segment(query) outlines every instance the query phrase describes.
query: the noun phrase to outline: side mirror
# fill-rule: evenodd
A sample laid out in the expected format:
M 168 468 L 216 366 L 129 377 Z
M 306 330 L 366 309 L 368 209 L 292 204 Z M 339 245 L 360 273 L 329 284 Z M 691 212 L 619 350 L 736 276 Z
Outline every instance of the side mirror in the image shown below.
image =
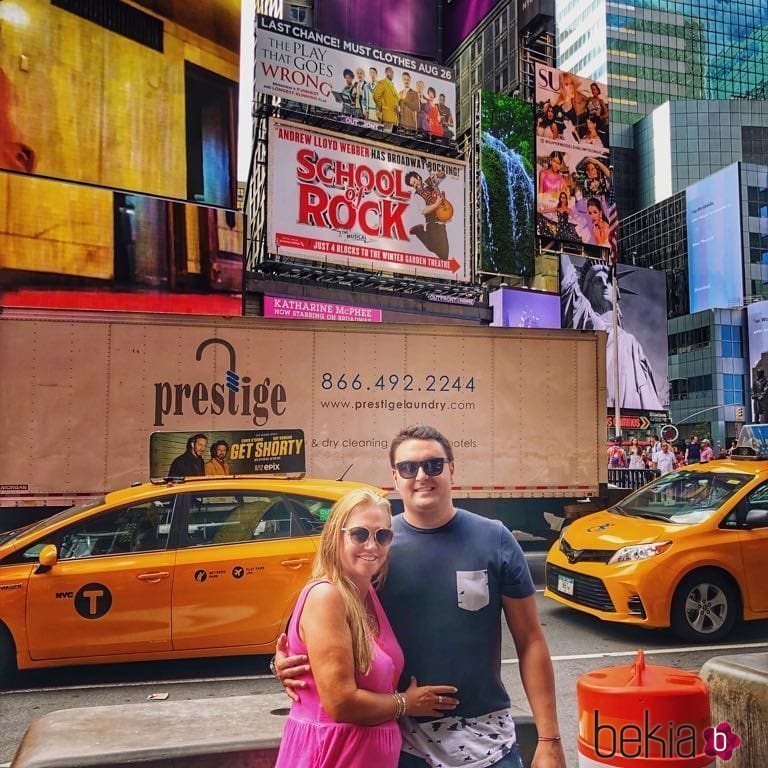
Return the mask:
M 750 509 L 747 513 L 744 522 L 746 527 L 750 529 L 757 528 L 768 527 L 768 509 Z
M 38 565 L 34 573 L 40 573 L 48 571 L 57 563 L 58 557 L 57 547 L 52 544 L 48 544 L 41 549 L 38 558 Z

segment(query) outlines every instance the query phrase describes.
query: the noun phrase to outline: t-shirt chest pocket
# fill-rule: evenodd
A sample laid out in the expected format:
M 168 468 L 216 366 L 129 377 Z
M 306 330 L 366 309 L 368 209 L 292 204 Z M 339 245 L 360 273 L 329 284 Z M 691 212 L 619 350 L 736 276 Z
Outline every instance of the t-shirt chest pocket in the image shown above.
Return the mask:
M 469 611 L 477 611 L 489 605 L 488 570 L 479 570 L 477 571 L 456 571 L 458 608 Z

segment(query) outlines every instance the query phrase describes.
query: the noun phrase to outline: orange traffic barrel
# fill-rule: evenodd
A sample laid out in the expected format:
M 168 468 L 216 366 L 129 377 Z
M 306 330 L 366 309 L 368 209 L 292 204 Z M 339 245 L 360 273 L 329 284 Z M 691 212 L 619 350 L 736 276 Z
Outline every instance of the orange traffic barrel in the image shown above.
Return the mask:
M 578 748 L 580 768 L 714 768 L 714 758 L 705 754 L 705 731 L 711 723 L 708 689 L 705 683 L 695 674 L 671 668 L 646 664 L 643 651 L 639 650 L 633 664 L 596 670 L 581 676 L 577 682 L 579 725 Z

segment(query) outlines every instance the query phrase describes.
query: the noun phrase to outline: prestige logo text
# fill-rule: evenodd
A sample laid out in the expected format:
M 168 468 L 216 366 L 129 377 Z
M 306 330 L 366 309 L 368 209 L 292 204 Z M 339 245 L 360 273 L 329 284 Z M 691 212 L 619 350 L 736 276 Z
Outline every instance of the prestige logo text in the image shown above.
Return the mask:
M 594 710 L 594 742 L 596 755 L 601 758 L 651 759 L 655 758 L 676 759 L 690 759 L 697 756 L 697 735 L 695 727 L 690 724 L 679 724 L 672 721 L 665 723 L 651 723 L 649 711 L 644 711 L 642 724 L 634 723 L 625 724 L 619 727 L 608 723 L 600 723 L 599 710 Z M 722 723 L 716 727 L 706 729 L 703 740 L 706 744 L 705 754 L 712 757 L 716 756 L 726 761 L 730 759 L 733 751 L 740 743 L 739 737 L 734 734 L 727 723 Z
M 166 416 L 182 417 L 191 412 L 198 416 L 225 414 L 250 417 L 253 425 L 260 427 L 266 426 L 272 416 L 282 416 L 286 411 L 287 394 L 285 386 L 266 377 L 260 382 L 254 382 L 250 376 L 240 376 L 237 371 L 235 349 L 227 340 L 210 337 L 199 344 L 195 357 L 198 362 L 202 360 L 203 354 L 207 347 L 217 345 L 226 350 L 228 367 L 222 381 L 206 383 L 202 382 L 155 382 L 154 387 L 154 426 L 164 426 Z

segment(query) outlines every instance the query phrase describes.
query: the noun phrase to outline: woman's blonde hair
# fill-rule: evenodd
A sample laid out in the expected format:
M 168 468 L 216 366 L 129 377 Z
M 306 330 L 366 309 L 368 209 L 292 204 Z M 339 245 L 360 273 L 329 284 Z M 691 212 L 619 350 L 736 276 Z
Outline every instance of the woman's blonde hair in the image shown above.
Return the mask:
M 312 573 L 312 580 L 325 579 L 336 585 L 345 604 L 347 619 L 352 638 L 352 646 L 355 669 L 364 674 L 369 672 L 372 664 L 373 654 L 364 604 L 367 596 L 358 594 L 358 590 L 352 581 L 343 574 L 340 559 L 340 547 L 345 525 L 352 512 L 360 506 L 373 506 L 387 513 L 391 525 L 391 504 L 384 498 L 370 489 L 363 488 L 349 492 L 335 503 L 323 530 L 317 555 L 314 562 Z M 387 561 L 375 576 L 373 582 L 376 588 L 380 587 L 386 577 Z

